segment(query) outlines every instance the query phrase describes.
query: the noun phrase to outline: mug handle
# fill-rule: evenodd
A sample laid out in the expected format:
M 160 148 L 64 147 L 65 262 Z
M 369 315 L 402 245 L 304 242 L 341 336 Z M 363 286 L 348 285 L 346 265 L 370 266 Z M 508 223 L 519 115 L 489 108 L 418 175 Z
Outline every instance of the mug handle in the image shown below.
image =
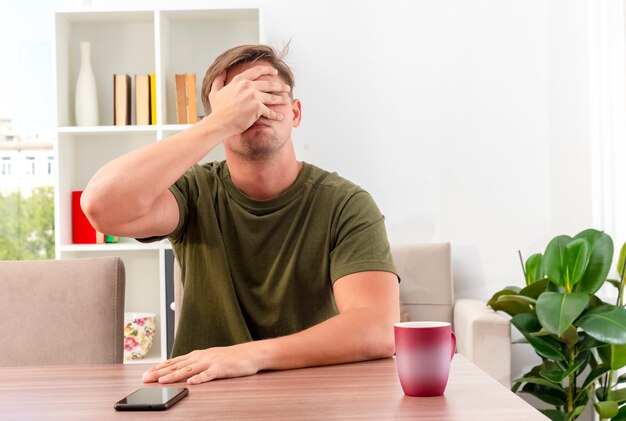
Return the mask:
M 452 360 L 454 356 L 456 348 L 456 337 L 454 333 L 455 332 L 451 332 L 451 355 L 450 359 Z

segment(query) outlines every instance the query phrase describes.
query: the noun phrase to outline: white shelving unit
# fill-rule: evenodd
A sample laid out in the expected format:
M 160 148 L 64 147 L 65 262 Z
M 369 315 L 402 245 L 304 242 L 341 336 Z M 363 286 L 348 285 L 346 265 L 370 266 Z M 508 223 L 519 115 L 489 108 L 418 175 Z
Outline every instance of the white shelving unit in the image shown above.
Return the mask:
M 165 299 L 165 250 L 171 247 L 166 240 L 146 245 L 125 237 L 115 244 L 72 244 L 71 193 L 76 190 L 83 190 L 94 173 L 104 164 L 115 158 L 140 147 L 170 136 L 189 126 L 176 124 L 174 73 L 195 73 L 197 78 L 197 109 L 201 112 L 200 88 L 205 71 L 218 54 L 235 45 L 261 43 L 261 11 L 258 6 L 237 4 L 236 8 L 226 4 L 223 8 L 161 9 L 116 11 L 108 10 L 90 10 L 59 11 L 55 15 L 54 45 L 56 89 L 57 140 L 55 144 L 58 172 L 55 188 L 55 237 L 57 259 L 102 256 L 120 256 L 126 266 L 126 311 L 157 313 L 158 329 L 149 355 L 142 362 L 157 362 L 167 358 L 166 340 Z M 147 74 L 156 73 L 157 124 L 149 126 L 113 126 L 113 73 Z M 91 60 L 96 79 L 101 125 L 94 127 L 75 127 L 74 91 L 80 63 L 79 43 L 84 41 L 91 42 Z M 223 160 L 223 150 L 218 148 L 202 161 Z M 134 111 L 134 90 L 132 107 Z

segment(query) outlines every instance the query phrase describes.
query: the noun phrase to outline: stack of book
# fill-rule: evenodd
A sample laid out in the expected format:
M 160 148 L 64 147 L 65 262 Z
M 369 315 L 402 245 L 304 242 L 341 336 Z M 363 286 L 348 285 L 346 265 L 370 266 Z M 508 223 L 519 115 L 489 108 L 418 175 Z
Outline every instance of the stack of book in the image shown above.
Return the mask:
M 138 125 L 156 125 L 156 78 L 154 73 L 147 75 L 135 75 L 135 123 Z M 114 74 L 114 96 L 113 125 L 131 125 L 131 77 L 127 74 Z

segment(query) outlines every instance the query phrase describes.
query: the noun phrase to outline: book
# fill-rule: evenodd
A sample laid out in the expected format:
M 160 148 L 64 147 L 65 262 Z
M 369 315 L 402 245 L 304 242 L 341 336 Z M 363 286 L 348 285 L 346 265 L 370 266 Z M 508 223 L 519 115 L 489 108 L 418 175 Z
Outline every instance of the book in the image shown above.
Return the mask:
M 156 74 L 152 72 L 149 76 L 150 80 L 150 94 L 151 116 L 151 125 L 157 125 L 156 111 L 157 113 L 156 106 Z
M 195 73 L 187 73 L 185 74 L 175 74 L 176 94 L 176 101 L 177 123 L 180 124 L 192 124 L 197 122 L 197 108 L 196 85 L 196 77 Z
M 150 98 L 150 79 L 149 75 L 135 75 L 135 105 L 136 125 L 150 125 L 150 111 L 151 107 Z
M 187 123 L 192 124 L 196 123 L 197 119 L 197 113 L 196 90 L 196 77 L 195 73 L 189 73 L 185 75 L 186 84 L 185 87 L 186 91 L 187 111 Z
M 121 125 L 131 125 L 131 80 L 129 75 L 125 74 L 114 74 L 114 108 L 113 112 L 114 118 L 113 124 L 118 126 Z
M 186 87 L 186 78 L 185 74 L 175 74 L 176 98 L 176 102 L 177 124 L 188 124 L 187 115 L 187 110 Z

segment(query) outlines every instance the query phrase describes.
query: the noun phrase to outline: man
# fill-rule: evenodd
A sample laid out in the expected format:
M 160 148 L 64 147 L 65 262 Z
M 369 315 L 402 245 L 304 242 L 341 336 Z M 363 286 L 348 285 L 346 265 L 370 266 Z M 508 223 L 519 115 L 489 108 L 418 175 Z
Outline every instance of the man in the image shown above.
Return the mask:
M 393 324 L 399 320 L 398 281 L 390 254 L 382 216 L 369 194 L 345 179 L 296 159 L 291 131 L 301 123 L 301 101 L 292 98 L 293 74 L 271 47 L 258 45 L 234 47 L 219 56 L 208 70 L 202 85 L 202 99 L 208 116 L 181 133 L 118 158 L 97 171 L 84 192 L 80 203 L 97 231 L 151 241 L 168 237 L 181 267 L 184 296 L 173 352 L 174 357 L 144 373 L 143 381 L 166 383 L 184 381 L 192 385 L 219 378 L 250 375 L 262 370 L 276 370 L 363 360 L 394 355 Z M 200 166 L 195 164 L 222 142 L 227 161 Z

